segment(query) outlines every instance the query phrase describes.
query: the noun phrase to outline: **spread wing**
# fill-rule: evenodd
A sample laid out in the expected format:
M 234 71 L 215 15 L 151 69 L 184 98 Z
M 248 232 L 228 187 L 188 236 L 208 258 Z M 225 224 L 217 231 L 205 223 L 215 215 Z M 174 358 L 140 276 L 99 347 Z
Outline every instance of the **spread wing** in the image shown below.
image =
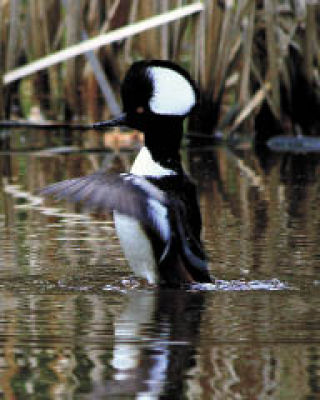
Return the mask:
M 40 190 L 39 194 L 46 196 L 52 195 L 58 200 L 65 199 L 72 202 L 80 202 L 87 208 L 91 210 L 102 211 L 111 211 L 115 210 L 123 214 L 133 217 L 149 227 L 164 241 L 168 240 L 169 234 L 169 230 L 167 214 L 167 208 L 169 205 L 169 200 L 164 192 L 142 177 L 127 173 L 121 174 L 108 174 L 102 171 L 99 171 L 90 175 L 82 177 L 66 180 L 49 185 Z
M 62 181 L 48 186 L 40 190 L 40 194 L 46 196 L 51 195 L 59 200 L 64 199 L 74 202 L 80 202 L 89 209 L 100 211 L 116 211 L 139 220 L 142 224 L 150 228 L 161 240 L 164 244 L 164 249 L 159 261 L 160 265 L 165 263 L 177 252 L 181 253 L 186 266 L 197 281 L 210 281 L 208 272 L 206 258 L 199 239 L 194 233 L 183 204 L 178 197 L 172 195 L 168 196 L 165 192 L 143 177 L 128 173 L 122 174 L 108 174 L 103 171 L 99 171 L 90 175 Z

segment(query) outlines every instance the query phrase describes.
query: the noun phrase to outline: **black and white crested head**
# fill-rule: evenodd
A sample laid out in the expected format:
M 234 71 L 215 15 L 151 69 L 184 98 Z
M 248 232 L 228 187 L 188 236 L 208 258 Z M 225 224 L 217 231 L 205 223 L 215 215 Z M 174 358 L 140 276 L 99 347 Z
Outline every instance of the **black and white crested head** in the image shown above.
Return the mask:
M 195 84 L 187 72 L 176 64 L 169 61 L 153 60 L 151 61 L 141 61 L 134 63 L 128 71 L 122 86 L 122 98 L 124 107 L 124 111 L 131 115 L 137 112 L 141 114 L 145 112 L 157 116 L 168 116 L 184 118 L 190 113 L 197 103 L 198 99 L 198 93 Z

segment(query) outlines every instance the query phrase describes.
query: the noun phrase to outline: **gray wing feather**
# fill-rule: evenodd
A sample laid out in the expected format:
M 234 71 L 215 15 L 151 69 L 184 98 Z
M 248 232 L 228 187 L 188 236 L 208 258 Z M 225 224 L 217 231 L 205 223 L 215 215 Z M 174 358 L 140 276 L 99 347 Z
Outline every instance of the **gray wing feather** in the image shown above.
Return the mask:
M 81 202 L 88 209 L 100 211 L 111 211 L 115 210 L 121 213 L 135 218 L 150 227 L 162 240 L 166 241 L 170 234 L 170 228 L 168 218 L 167 207 L 170 203 L 166 194 L 144 178 L 142 177 L 130 174 L 108 174 L 102 171 L 83 177 L 66 180 L 47 186 L 39 191 L 39 195 L 52 196 L 59 200 L 64 199 L 74 202 Z
M 163 253 L 160 259 L 160 263 L 177 250 L 175 244 L 182 250 L 182 255 L 190 272 L 200 281 L 210 281 L 205 254 L 200 243 L 194 236 L 185 215 L 183 204 L 175 198 L 169 198 L 166 193 L 144 178 L 131 174 L 109 174 L 99 171 L 93 174 L 83 177 L 71 179 L 52 184 L 40 190 L 40 194 L 46 196 L 51 195 L 60 200 L 64 199 L 75 202 L 81 202 L 87 209 L 102 211 L 116 211 L 134 218 L 150 228 L 165 244 Z M 173 236 L 173 231 L 177 231 L 178 236 Z

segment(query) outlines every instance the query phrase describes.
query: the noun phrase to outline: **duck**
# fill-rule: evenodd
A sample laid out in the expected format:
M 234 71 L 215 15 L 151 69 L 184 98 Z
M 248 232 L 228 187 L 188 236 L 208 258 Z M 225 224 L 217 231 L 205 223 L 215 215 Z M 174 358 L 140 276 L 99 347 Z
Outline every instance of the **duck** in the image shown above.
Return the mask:
M 133 63 L 128 70 L 121 85 L 122 113 L 114 119 L 98 122 L 92 125 L 97 129 L 107 129 L 117 126 L 125 126 L 142 132 L 144 136 L 144 143 L 134 161 L 130 172 L 118 174 L 108 173 L 104 170 L 99 170 L 89 175 L 59 182 L 47 186 L 39 192 L 43 195 L 82 203 L 91 210 L 112 211 L 116 230 L 122 249 L 130 267 L 136 276 L 146 280 L 148 284 L 170 287 L 185 287 L 195 284 L 212 282 L 207 259 L 201 237 L 201 216 L 196 186 L 185 171 L 181 161 L 180 148 L 183 135 L 183 124 L 186 117 L 195 109 L 199 102 L 199 92 L 194 81 L 186 70 L 174 62 L 163 60 L 142 60 Z

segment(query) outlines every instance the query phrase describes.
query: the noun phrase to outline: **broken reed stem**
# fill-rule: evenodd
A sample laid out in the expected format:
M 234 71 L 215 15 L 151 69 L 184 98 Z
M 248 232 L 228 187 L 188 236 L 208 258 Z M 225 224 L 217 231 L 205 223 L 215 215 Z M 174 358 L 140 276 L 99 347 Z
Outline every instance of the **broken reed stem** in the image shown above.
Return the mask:
M 7 84 L 15 80 L 20 79 L 26 76 L 57 63 L 68 60 L 87 51 L 94 50 L 104 45 L 110 44 L 125 39 L 130 36 L 150 30 L 153 28 L 172 22 L 176 20 L 202 11 L 203 7 L 202 3 L 199 2 L 193 3 L 178 10 L 173 10 L 164 15 L 157 15 L 145 20 L 140 21 L 130 26 L 124 26 L 107 34 L 92 38 L 87 41 L 79 43 L 70 47 L 47 56 L 39 60 L 16 69 L 5 74 L 4 79 L 4 83 Z M 149 48 L 148 52 L 152 52 L 152 48 Z M 158 49 L 157 44 L 155 49 Z
M 266 93 L 271 89 L 271 84 L 268 82 L 260 88 L 251 99 L 247 105 L 243 108 L 235 120 L 230 130 L 230 132 L 234 132 L 248 117 L 256 108 L 262 104 L 266 97 Z
M 290 1 L 280 7 L 277 0 L 265 0 L 261 2 L 254 0 L 205 0 L 201 3 L 194 0 L 188 2 L 189 6 L 184 6 L 185 0 L 153 0 L 147 1 L 131 0 L 129 16 L 127 10 L 123 11 L 124 0 L 110 0 L 104 2 L 84 0 L 75 1 L 67 0 L 67 8 L 65 20 L 52 22 L 52 7 L 56 0 L 40 3 L 36 0 L 31 0 L 28 4 L 21 0 L 11 0 L 10 5 L 11 11 L 9 39 L 7 43 L 6 54 L 12 58 L 6 63 L 16 67 L 14 57 L 19 52 L 8 50 L 13 48 L 15 43 L 22 47 L 17 34 L 21 28 L 10 31 L 15 24 L 24 23 L 26 31 L 25 54 L 29 60 L 39 57 L 54 51 L 63 44 L 65 29 L 68 45 L 79 41 L 84 10 L 88 9 L 90 20 L 97 32 L 109 31 L 111 26 L 113 31 L 51 55 L 29 65 L 4 75 L 7 83 L 48 67 L 48 74 L 50 85 L 51 98 L 61 94 L 62 84 L 71 88 L 65 97 L 75 114 L 79 111 L 77 91 L 85 76 L 85 62 L 73 59 L 64 67 L 51 66 L 89 50 L 93 51 L 102 46 L 107 46 L 102 53 L 108 67 L 105 72 L 110 79 L 113 89 L 118 87 L 118 82 L 111 82 L 111 76 L 121 77 L 122 73 L 135 58 L 168 58 L 184 64 L 188 62 L 193 75 L 208 98 L 217 103 L 222 92 L 225 109 L 239 105 L 242 110 L 231 129 L 255 114 L 252 112 L 258 108 L 261 99 L 266 100 L 276 118 L 281 119 L 280 80 L 287 92 L 291 93 L 290 85 L 292 76 L 287 61 L 288 49 L 294 42 L 298 42 L 304 55 L 305 73 L 310 83 L 315 81 L 315 57 L 319 59 L 316 15 L 318 11 L 315 1 L 300 0 L 305 6 L 306 13 L 299 18 L 294 14 L 295 9 Z M 20 5 L 29 11 L 28 19 L 16 22 L 17 12 L 13 10 Z M 125 21 L 126 26 L 115 30 L 114 20 Z M 63 68 L 66 72 L 63 83 L 59 79 L 59 73 Z M 233 86 L 225 88 L 224 82 L 232 77 Z M 181 10 L 172 10 L 165 15 L 154 15 L 181 6 Z M 115 51 L 109 44 L 116 41 L 120 42 Z M 108 10 L 105 21 L 100 21 L 104 10 Z M 191 18 L 181 18 L 199 12 L 201 13 Z M 271 85 L 267 90 L 263 90 L 266 81 Z M 162 28 L 143 33 L 147 30 L 158 26 Z M 187 15 L 185 8 L 193 8 Z M 171 21 L 175 21 L 173 25 L 165 25 Z M 259 45 L 264 48 L 259 54 Z

